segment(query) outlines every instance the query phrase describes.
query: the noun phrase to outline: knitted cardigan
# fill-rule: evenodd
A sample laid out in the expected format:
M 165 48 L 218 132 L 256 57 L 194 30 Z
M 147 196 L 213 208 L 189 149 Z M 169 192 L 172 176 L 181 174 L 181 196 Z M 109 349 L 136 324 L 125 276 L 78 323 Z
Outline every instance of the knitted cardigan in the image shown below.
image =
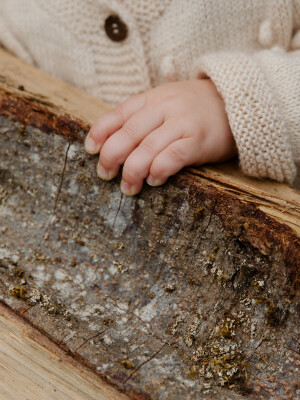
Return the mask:
M 23 59 L 79 87 L 95 96 L 115 105 L 132 95 L 146 90 L 163 82 L 208 77 L 212 79 L 223 98 L 231 127 L 238 149 L 241 168 L 248 176 L 267 177 L 280 181 L 292 183 L 296 173 L 296 164 L 300 162 L 300 0 L 93 0 L 0 0 L 0 43 Z M 105 20 L 112 15 L 117 15 L 127 28 L 127 37 L 120 41 L 111 40 L 105 29 Z

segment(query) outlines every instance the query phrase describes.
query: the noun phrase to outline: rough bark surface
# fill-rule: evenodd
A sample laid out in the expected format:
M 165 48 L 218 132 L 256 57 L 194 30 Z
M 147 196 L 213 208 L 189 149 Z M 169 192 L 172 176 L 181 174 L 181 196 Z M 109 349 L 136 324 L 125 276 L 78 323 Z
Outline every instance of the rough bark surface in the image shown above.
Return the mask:
M 299 265 L 299 239 L 290 228 L 280 224 L 257 209 L 254 203 L 244 202 L 195 176 L 183 172 L 161 189 L 146 189 L 136 198 L 121 197 L 118 181 L 107 183 L 98 180 L 95 173 L 96 159 L 85 154 L 80 144 L 50 132 L 46 133 L 31 127 L 25 127 L 1 116 L 0 155 L 0 298 L 67 351 L 93 368 L 102 376 L 135 399 L 198 399 L 221 398 L 290 399 L 299 397 L 299 367 L 297 273 Z
M 299 195 L 286 187 L 265 182 L 257 183 L 205 169 L 185 171 L 172 178 L 161 188 L 146 188 L 135 198 L 121 197 L 118 179 L 109 183 L 98 180 L 95 171 L 97 159 L 86 154 L 82 148 L 82 142 L 91 122 L 99 112 L 107 110 L 103 104 L 13 58 L 0 50 L 0 71 L 5 71 L 6 76 L 0 76 L 0 299 L 61 347 L 135 400 L 244 399 L 300 399 L 299 366 L 299 322 L 300 206 Z

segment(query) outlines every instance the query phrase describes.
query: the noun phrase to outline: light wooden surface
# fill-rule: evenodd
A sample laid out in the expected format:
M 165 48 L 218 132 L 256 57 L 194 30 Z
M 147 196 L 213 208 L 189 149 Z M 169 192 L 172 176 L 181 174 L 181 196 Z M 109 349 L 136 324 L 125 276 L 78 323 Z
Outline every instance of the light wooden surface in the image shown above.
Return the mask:
M 217 164 L 210 166 L 205 166 L 199 169 L 189 168 L 189 171 L 211 182 L 215 185 L 226 189 L 226 191 L 232 193 L 243 201 L 251 201 L 255 203 L 259 209 L 283 224 L 290 226 L 300 236 L 300 191 L 285 184 L 281 184 L 268 180 L 260 180 L 243 175 L 239 169 L 237 162 L 232 161 L 227 163 Z
M 0 48 L 0 91 L 6 91 L 20 96 L 45 106 L 55 114 L 67 113 L 73 118 L 77 118 L 91 125 L 99 116 L 111 109 L 109 105 L 64 82 L 53 77 L 23 62 Z M 268 180 L 259 180 L 250 178 L 242 174 L 236 162 L 231 162 L 222 164 L 195 169 L 188 169 L 193 173 L 200 176 L 215 185 L 222 186 L 225 190 L 239 194 L 241 199 L 246 201 L 253 200 L 262 211 L 290 227 L 299 235 L 300 231 L 300 191 L 294 189 L 285 184 L 281 184 Z
M 31 97 L 38 98 L 41 103 L 51 107 L 59 112 L 64 111 L 86 122 L 92 122 L 103 113 L 111 109 L 109 105 L 60 80 L 59 80 L 40 70 L 24 62 L 5 51 L 0 46 L 0 84 L 4 84 L 12 90 L 16 89 L 30 99 Z M 18 90 L 19 84 L 26 90 Z
M 7 400 L 72 400 L 127 400 L 126 396 L 112 389 L 97 376 L 72 359 L 40 333 L 15 315 L 0 303 L 0 400 Z

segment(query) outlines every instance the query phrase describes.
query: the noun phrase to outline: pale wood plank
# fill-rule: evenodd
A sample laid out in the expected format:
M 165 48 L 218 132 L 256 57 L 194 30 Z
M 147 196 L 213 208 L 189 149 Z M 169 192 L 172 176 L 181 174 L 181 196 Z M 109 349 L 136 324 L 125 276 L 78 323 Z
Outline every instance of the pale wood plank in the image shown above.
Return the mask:
M 26 63 L 10 54 L 0 47 L 0 83 L 6 85 L 8 90 L 16 90 L 29 98 L 32 96 L 38 97 L 41 103 L 50 106 L 58 110 L 67 112 L 76 117 L 87 122 L 92 122 L 103 113 L 111 109 L 111 106 L 93 97 L 73 86 L 65 82 L 55 78 L 44 72 Z
M 300 191 L 285 184 L 281 184 L 268 180 L 260 180 L 248 177 L 242 174 L 238 167 L 237 162 L 231 161 L 226 163 L 218 164 L 211 166 L 205 166 L 199 169 L 189 168 L 189 171 L 213 183 L 221 188 L 226 188 L 226 191 L 231 192 L 243 201 L 253 201 L 258 207 L 262 211 L 276 219 L 280 223 L 288 225 L 299 235 L 300 233 Z
M 72 359 L 40 333 L 11 312 L 8 308 L 0 304 L 0 399 L 13 400 L 21 398 L 31 400 L 53 400 L 57 399 L 64 400 L 125 400 L 129 398 L 110 387 L 97 376 Z

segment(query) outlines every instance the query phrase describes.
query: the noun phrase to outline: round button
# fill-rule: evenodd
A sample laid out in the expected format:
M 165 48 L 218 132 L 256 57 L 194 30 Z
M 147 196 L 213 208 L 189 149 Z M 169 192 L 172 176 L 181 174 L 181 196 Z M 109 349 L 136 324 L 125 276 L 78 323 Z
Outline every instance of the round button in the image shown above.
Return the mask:
M 113 41 L 119 42 L 125 40 L 128 34 L 128 29 L 125 23 L 116 15 L 110 15 L 105 21 L 105 30 L 108 37 Z

